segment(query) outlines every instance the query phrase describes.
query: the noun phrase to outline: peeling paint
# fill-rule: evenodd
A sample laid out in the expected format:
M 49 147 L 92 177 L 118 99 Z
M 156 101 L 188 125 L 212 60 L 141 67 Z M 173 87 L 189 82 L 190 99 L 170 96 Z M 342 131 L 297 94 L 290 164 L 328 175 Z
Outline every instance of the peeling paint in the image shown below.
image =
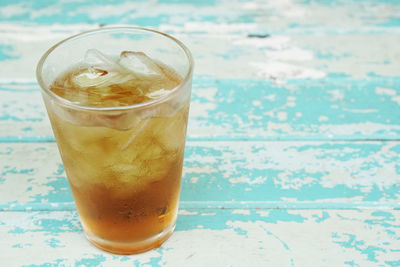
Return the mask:
M 400 5 L 398 1 L 345 1 L 295 0 L 267 1 L 214 0 L 178 2 L 174 0 L 142 1 L 115 0 L 111 4 L 96 0 L 44 1 L 3 0 L 0 4 L 0 188 L 0 262 L 8 266 L 115 266 L 344 266 L 400 266 L 399 204 L 400 194 L 400 152 L 399 81 Z M 41 55 L 51 46 L 72 34 L 109 25 L 124 25 L 148 27 L 169 33 L 185 43 L 193 53 L 196 62 L 183 173 L 181 199 L 176 231 L 161 248 L 133 256 L 118 256 L 103 252 L 90 245 L 84 236 L 35 77 L 35 67 Z

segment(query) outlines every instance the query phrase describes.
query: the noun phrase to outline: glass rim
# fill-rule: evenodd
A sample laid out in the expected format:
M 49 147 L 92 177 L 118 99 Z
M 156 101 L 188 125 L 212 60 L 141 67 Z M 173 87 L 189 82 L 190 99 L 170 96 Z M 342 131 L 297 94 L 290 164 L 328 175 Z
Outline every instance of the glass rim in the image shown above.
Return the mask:
M 181 41 L 170 35 L 159 31 L 143 27 L 127 26 L 117 26 L 113 27 L 106 27 L 82 32 L 71 36 L 58 42 L 50 48 L 43 54 L 38 63 L 36 69 L 36 77 L 42 92 L 44 92 L 50 97 L 55 99 L 65 105 L 77 109 L 92 111 L 120 111 L 144 108 L 164 102 L 174 95 L 174 93 L 178 91 L 191 79 L 194 66 L 194 61 L 190 51 Z M 132 30 L 148 32 L 166 37 L 176 43 L 184 52 L 188 61 L 189 67 L 187 72 L 180 83 L 166 94 L 158 98 L 141 103 L 124 106 L 108 107 L 97 107 L 85 105 L 73 102 L 57 95 L 44 85 L 44 82 L 42 76 L 43 65 L 50 54 L 61 45 L 68 42 L 76 39 L 82 36 L 98 32 L 117 31 L 119 30 Z

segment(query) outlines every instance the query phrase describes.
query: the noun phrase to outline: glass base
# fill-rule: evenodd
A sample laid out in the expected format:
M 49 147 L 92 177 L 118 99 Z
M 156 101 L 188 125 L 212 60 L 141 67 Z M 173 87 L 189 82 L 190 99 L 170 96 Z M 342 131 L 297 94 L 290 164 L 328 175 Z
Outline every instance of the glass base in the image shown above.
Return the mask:
M 127 255 L 136 254 L 144 252 L 159 247 L 170 237 L 174 230 L 176 223 L 170 226 L 165 229 L 160 233 L 147 239 L 142 240 L 133 242 L 117 242 L 108 240 L 95 236 L 85 233 L 88 240 L 95 246 L 103 250 L 114 254 Z

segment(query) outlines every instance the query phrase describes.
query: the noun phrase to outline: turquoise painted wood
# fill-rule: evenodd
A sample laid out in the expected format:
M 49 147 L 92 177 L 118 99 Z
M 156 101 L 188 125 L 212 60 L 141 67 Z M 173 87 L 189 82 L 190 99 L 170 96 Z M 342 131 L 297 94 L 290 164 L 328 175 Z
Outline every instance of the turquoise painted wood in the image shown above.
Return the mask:
M 397 140 L 400 135 L 399 112 L 392 112 L 399 109 L 400 101 L 400 77 L 354 79 L 338 77 L 331 77 L 319 79 L 292 79 L 281 85 L 269 80 L 257 79 L 218 79 L 196 75 L 194 84 L 188 136 L 188 140 L 351 140 L 355 139 L 368 140 Z M 26 141 L 54 141 L 50 126 L 37 84 L 0 84 L 0 140 L 5 142 Z
M 315 209 L 311 210 L 249 209 L 181 209 L 175 234 L 160 249 L 134 256 L 117 256 L 102 252 L 87 243 L 83 235 L 77 212 L 71 211 L 0 212 L 0 234 L 9 238 L 0 240 L 1 248 L 7 248 L 7 254 L 2 255 L 3 262 L 18 263 L 25 266 L 116 266 L 136 266 L 200 266 L 204 265 L 221 266 L 248 266 L 249 262 L 255 266 L 277 265 L 290 266 L 344 266 L 348 265 L 373 266 L 398 266 L 400 255 L 400 217 L 398 212 L 383 210 L 325 210 Z
M 317 208 L 400 208 L 399 198 L 400 186 L 398 179 L 400 156 L 400 142 L 294 142 L 244 142 L 188 141 L 186 149 L 181 199 L 181 208 L 300 208 L 304 209 Z M 55 143 L 2 143 L 0 147 L 1 163 L 0 194 L 2 198 L 0 209 L 6 211 L 43 210 L 70 210 L 75 208 L 62 163 Z
M 400 266 L 400 2 L 395 0 L 338 1 L 300 0 L 277 1 L 223 0 L 192 1 L 160 0 L 156 1 L 100 0 L 52 1 L 0 0 L 0 266 L 136 266 Z M 116 256 L 97 250 L 85 240 L 35 77 L 35 67 L 42 54 L 55 43 L 73 34 L 110 25 L 131 25 L 149 27 L 172 34 L 189 46 L 196 61 L 177 232 L 160 248 L 143 254 L 131 256 Z

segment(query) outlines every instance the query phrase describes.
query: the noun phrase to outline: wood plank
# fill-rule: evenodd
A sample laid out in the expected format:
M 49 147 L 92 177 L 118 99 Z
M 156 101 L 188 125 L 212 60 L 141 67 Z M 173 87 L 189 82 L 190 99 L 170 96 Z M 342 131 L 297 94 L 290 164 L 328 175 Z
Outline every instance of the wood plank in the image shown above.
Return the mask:
M 0 261 L 7 266 L 22 265 L 94 265 L 111 266 L 117 264 L 121 266 L 143 265 L 150 266 L 242 266 L 263 266 L 267 265 L 279 266 L 398 266 L 400 256 L 400 212 L 396 210 L 293 210 L 245 209 L 236 210 L 216 209 L 188 209 L 180 211 L 176 231 L 163 247 L 147 253 L 131 256 L 118 256 L 103 252 L 95 248 L 86 241 L 81 228 L 76 211 L 0 212 L 0 244 L 1 248 Z
M 173 35 L 183 41 L 191 50 L 195 59 L 195 74 L 201 76 L 207 76 L 218 79 L 230 79 L 234 78 L 249 79 L 264 79 L 274 81 L 280 84 L 289 79 L 317 79 L 323 81 L 327 78 L 347 77 L 361 79 L 369 79 L 379 77 L 394 77 L 399 76 L 400 62 L 395 59 L 400 57 L 400 52 L 396 45 L 400 42 L 400 36 L 391 32 L 386 34 L 317 34 L 319 35 L 271 33 L 262 37 L 250 33 L 241 34 L 225 32 L 215 33 L 185 33 L 179 31 Z M 97 25 L 49 26 L 5 26 L 3 30 L 0 22 L 0 70 L 1 68 L 0 82 L 36 82 L 35 73 L 35 67 L 40 58 L 50 47 L 69 36 L 86 30 L 99 28 Z
M 166 0 L 150 1 L 139 0 L 87 1 L 44 1 L 0 0 L 0 265 L 133 266 L 400 266 L 400 60 L 400 2 L 396 0 L 300 1 L 223 0 L 187 1 Z M 36 81 L 34 69 L 41 55 L 55 43 L 71 35 L 83 31 L 116 24 L 145 26 L 172 34 L 189 46 L 195 58 L 196 64 L 180 205 L 180 214 L 176 232 L 161 249 L 134 256 L 115 256 L 96 249 L 85 240 Z
M 72 4 L 55 0 L 37 3 L 20 0 L 16 1 L 5 0 L 0 3 L 0 22 L 42 25 L 72 25 L 81 23 L 86 24 L 122 24 L 164 28 L 171 31 L 184 29 L 193 32 L 202 32 L 211 30 L 215 32 L 228 30 L 232 32 L 255 31 L 264 31 L 309 32 L 361 32 L 366 30 L 378 32 L 398 30 L 399 24 L 400 5 L 398 1 L 365 1 L 361 2 L 356 0 L 348 1 L 281 1 L 277 2 L 253 1 L 228 1 L 218 0 L 177 2 L 173 0 L 149 1 L 138 1 L 116 0 L 111 3 L 93 0 L 76 2 Z
M 189 141 L 186 147 L 181 197 L 182 208 L 221 207 L 232 208 L 344 208 L 342 209 L 369 207 L 399 208 L 400 191 L 399 178 L 400 142 L 236 142 L 199 142 Z M 62 164 L 55 143 L 1 143 L 0 148 L 0 210 L 71 210 L 75 209 Z
M 215 79 L 203 76 L 196 76 L 194 81 L 188 131 L 188 140 L 355 140 L 400 140 L 400 117 L 396 111 L 400 109 L 400 78 L 366 80 L 362 79 L 332 78 L 317 80 L 299 79 L 288 81 L 283 85 L 260 79 Z M 0 141 L 10 142 L 23 141 L 54 141 L 51 129 L 37 84 L 0 84 Z
M 32 138 L 34 141 L 43 139 L 46 140 L 54 140 L 51 128 L 38 86 L 34 84 L 30 85 L 16 85 L 11 84 L 7 86 L 0 85 L 0 131 L 1 141 L 15 140 L 21 140 L 21 138 Z

